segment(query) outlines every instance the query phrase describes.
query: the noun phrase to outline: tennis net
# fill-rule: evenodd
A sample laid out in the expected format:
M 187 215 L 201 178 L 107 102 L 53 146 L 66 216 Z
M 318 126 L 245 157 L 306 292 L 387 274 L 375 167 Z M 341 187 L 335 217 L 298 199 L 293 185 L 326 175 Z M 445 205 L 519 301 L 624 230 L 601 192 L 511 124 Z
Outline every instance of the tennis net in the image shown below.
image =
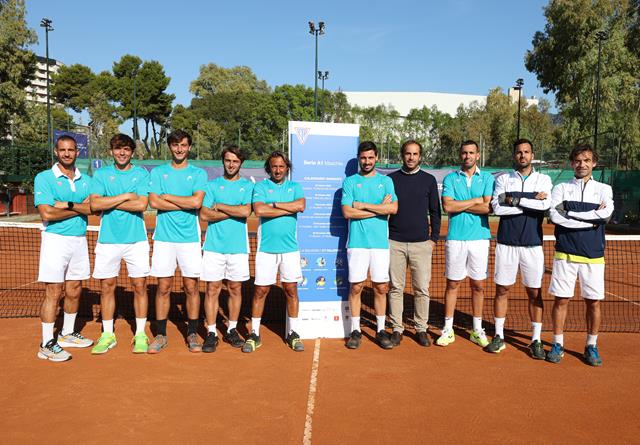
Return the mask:
M 44 284 L 37 281 L 41 232 L 41 224 L 0 222 L 0 318 L 35 317 L 39 315 L 45 291 Z M 640 235 L 607 235 L 605 285 L 606 297 L 602 305 L 603 320 L 601 330 L 611 332 L 640 332 Z M 437 327 L 442 326 L 444 310 L 444 293 L 446 282 L 444 275 L 444 243 L 440 242 L 434 251 L 431 286 L 430 324 Z M 519 283 L 510 290 L 509 309 L 505 327 L 514 330 L 528 330 L 530 326 L 526 291 Z M 84 282 L 79 316 L 96 320 L 99 316 L 100 282 L 92 278 Z M 124 264 L 117 279 L 117 315 L 123 318 L 133 318 L 133 291 L 126 274 Z M 551 272 L 554 244 L 554 236 L 544 236 L 545 268 L 543 295 L 545 305 L 544 328 L 550 330 L 552 297 L 547 293 Z M 266 322 L 285 322 L 285 299 L 280 287 L 273 287 L 267 301 L 264 318 Z M 461 327 L 471 327 L 471 296 L 469 286 L 462 285 L 458 296 L 456 324 Z M 585 331 L 585 306 L 579 297 L 570 302 L 565 329 L 571 331 Z M 492 241 L 489 262 L 489 278 L 486 283 L 484 313 L 484 320 L 490 325 L 493 320 L 493 299 L 494 291 L 493 278 L 495 241 Z M 170 318 L 184 319 L 184 297 L 179 271 L 172 288 Z M 250 305 L 253 294 L 253 279 L 243 284 L 243 302 L 241 315 L 247 319 L 250 315 Z M 372 293 L 370 287 L 363 294 L 363 318 L 374 322 Z M 405 294 L 405 321 L 410 325 L 413 312 L 413 300 L 409 274 Z M 89 227 L 87 233 L 90 261 L 93 270 L 94 250 L 98 234 L 98 227 Z M 149 303 L 149 318 L 154 319 L 154 297 L 158 281 L 151 276 L 148 281 Z M 255 235 L 250 235 L 251 252 L 250 259 L 251 276 L 254 276 L 256 241 Z M 226 313 L 226 293 L 222 292 L 221 307 Z M 204 283 L 200 283 L 200 291 L 204 296 Z

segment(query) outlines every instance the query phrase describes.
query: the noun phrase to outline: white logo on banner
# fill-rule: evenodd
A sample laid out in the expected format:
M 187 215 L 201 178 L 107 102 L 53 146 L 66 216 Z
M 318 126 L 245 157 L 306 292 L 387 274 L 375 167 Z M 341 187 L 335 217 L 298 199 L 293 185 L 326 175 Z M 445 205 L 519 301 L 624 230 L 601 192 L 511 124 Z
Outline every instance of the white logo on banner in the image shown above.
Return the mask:
M 310 128 L 300 127 L 295 127 L 295 132 L 300 144 L 304 145 L 308 137 L 310 132 Z

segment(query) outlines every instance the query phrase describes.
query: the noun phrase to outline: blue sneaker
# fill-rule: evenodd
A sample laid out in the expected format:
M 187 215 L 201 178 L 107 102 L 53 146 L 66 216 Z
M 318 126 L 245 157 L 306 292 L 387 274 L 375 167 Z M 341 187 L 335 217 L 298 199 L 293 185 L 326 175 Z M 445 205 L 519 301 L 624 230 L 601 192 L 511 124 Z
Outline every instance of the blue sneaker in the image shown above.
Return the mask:
M 546 361 L 553 363 L 559 363 L 564 355 L 564 349 L 562 345 L 558 343 L 555 343 L 547 354 L 546 357 Z
M 587 364 L 591 366 L 602 366 L 602 360 L 600 356 L 596 345 L 586 345 L 584 352 L 584 359 Z

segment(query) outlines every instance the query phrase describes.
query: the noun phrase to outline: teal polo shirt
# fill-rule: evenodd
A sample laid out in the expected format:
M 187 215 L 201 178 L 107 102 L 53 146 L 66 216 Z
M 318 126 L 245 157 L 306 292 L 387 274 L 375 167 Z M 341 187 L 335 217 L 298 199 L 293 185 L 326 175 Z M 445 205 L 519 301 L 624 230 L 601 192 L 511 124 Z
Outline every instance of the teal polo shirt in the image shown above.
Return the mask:
M 132 192 L 140 196 L 148 196 L 149 173 L 143 168 L 133 165 L 127 170 L 120 170 L 113 166 L 103 167 L 95 172 L 89 193 L 105 197 L 110 197 Z M 102 212 L 98 242 L 108 244 L 130 244 L 147 240 L 147 234 L 144 222 L 143 212 L 132 212 L 113 208 Z
M 227 219 L 208 223 L 203 250 L 226 254 L 249 254 L 249 247 L 246 218 L 231 217 Z M 224 204 L 233 206 L 251 204 L 254 185 L 251 181 L 245 178 L 240 178 L 234 181 L 230 181 L 221 176 L 209 182 L 203 203 L 203 207 L 211 207 L 215 204 Z
M 386 194 L 391 195 L 394 203 L 397 199 L 392 179 L 377 172 L 372 176 L 366 177 L 359 174 L 355 174 L 346 178 L 343 183 L 342 206 L 352 206 L 354 201 L 372 204 L 381 204 Z M 373 217 L 364 219 L 349 219 L 349 225 L 348 248 L 388 249 L 389 245 L 388 238 L 388 216 L 377 215 Z
M 51 169 L 43 171 L 35 177 L 34 186 L 34 204 L 36 207 L 40 205 L 47 205 L 54 206 L 55 202 L 67 202 L 82 203 L 89 195 L 91 183 L 91 178 L 83 174 L 76 168 L 73 180 L 64 175 L 56 163 Z M 45 232 L 68 236 L 83 236 L 86 234 L 87 222 L 87 215 L 78 215 L 63 220 L 43 222 L 46 228 Z
M 450 197 L 456 200 L 467 200 L 473 198 L 492 196 L 495 181 L 493 176 L 489 173 L 483 172 L 476 166 L 476 170 L 470 179 L 463 171 L 451 172 L 443 179 L 443 186 L 442 197 Z M 459 212 L 461 213 L 449 214 L 448 231 L 447 240 L 478 240 L 491 238 L 488 215 L 478 215 L 467 212 Z
M 258 232 L 258 251 L 268 253 L 285 253 L 297 251 L 299 250 L 297 239 L 297 214 L 271 218 L 261 217 Z M 267 179 L 256 184 L 254 188 L 253 197 L 253 203 L 258 202 L 269 204 L 276 202 L 291 202 L 304 197 L 302 186 L 298 183 L 289 180 L 285 180 L 279 184 L 274 183 L 271 179 Z
M 188 164 L 185 168 L 175 169 L 169 164 L 156 167 L 152 170 L 149 177 L 149 193 L 154 193 L 158 195 L 167 194 L 184 197 L 191 196 L 197 191 L 206 191 L 207 185 L 207 174 L 204 170 Z M 166 211 L 158 210 L 156 229 L 154 233 L 154 240 L 177 243 L 200 242 L 200 227 L 198 221 L 198 211 L 194 210 L 178 210 Z

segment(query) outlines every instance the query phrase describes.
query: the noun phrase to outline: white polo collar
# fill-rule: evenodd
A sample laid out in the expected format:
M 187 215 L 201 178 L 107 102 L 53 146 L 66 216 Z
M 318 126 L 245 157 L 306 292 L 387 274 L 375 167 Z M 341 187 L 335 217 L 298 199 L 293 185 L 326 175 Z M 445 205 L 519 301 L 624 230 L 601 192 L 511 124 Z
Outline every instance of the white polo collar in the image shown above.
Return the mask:
M 56 162 L 51 169 L 54 174 L 57 178 L 64 177 L 68 179 L 69 179 L 60 169 L 57 162 Z M 80 170 L 76 167 L 75 169 L 73 181 L 74 181 L 78 180 L 81 176 L 81 174 Z

